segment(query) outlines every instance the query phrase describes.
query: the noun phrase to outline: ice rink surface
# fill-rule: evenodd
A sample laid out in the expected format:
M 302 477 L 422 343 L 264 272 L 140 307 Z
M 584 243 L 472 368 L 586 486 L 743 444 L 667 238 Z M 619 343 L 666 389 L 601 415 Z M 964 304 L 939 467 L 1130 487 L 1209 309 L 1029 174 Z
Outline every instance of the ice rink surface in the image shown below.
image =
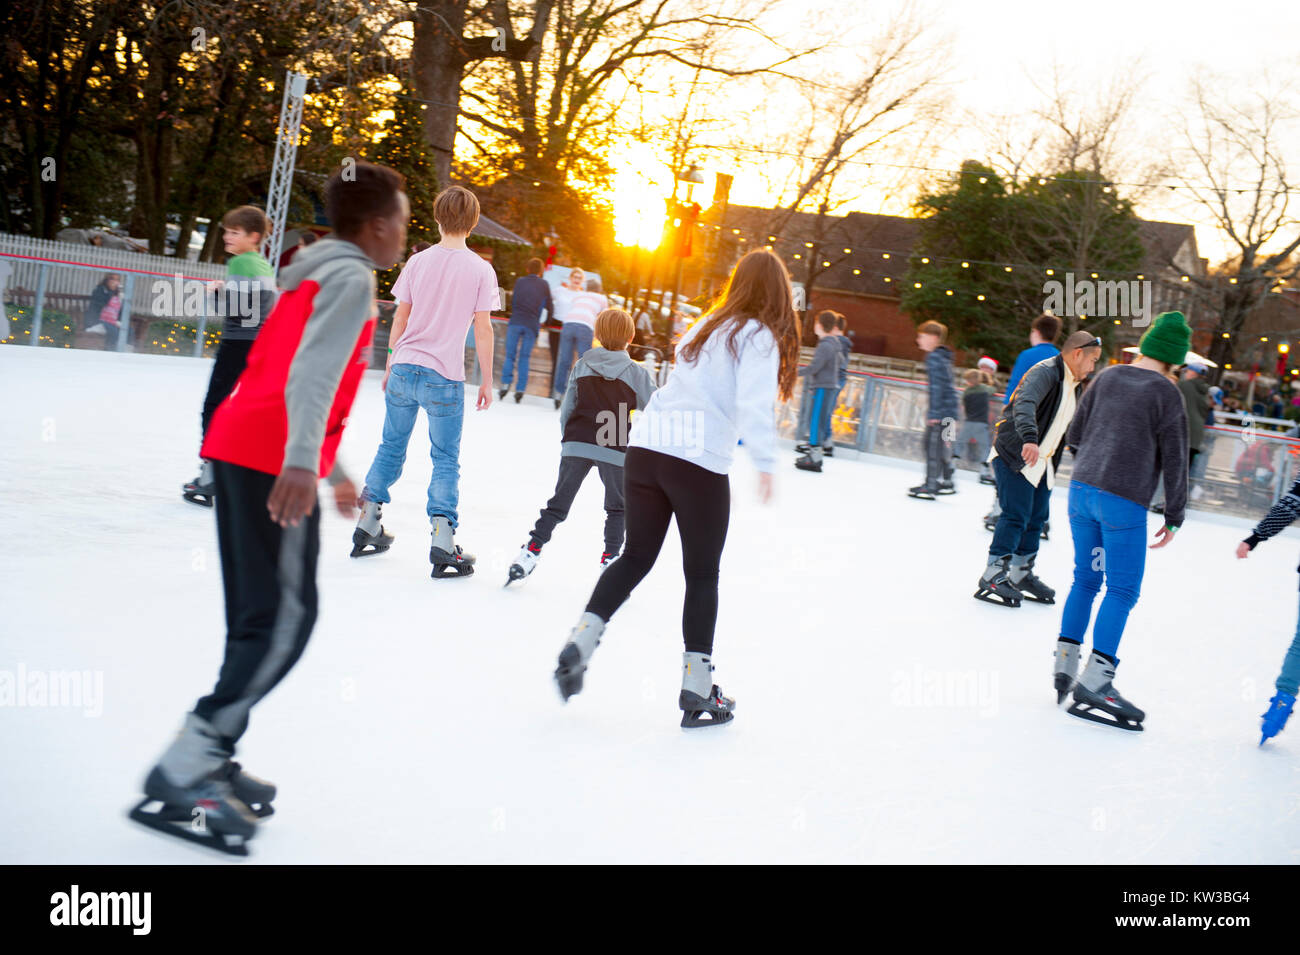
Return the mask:
M 1143 595 L 1128 624 L 1116 685 L 1148 714 L 1145 733 L 1127 733 L 1075 720 L 1055 707 L 1050 670 L 1061 605 L 1007 609 L 971 599 L 990 539 L 981 522 L 992 492 L 959 471 L 959 494 L 927 503 L 906 497 L 920 465 L 884 459 L 830 458 L 822 475 L 797 472 L 784 450 L 775 502 L 756 502 L 756 472 L 742 451 L 732 475 L 733 504 L 715 652 L 718 682 L 739 704 L 732 725 L 686 732 L 679 728 L 681 561 L 675 529 L 656 568 L 611 623 L 579 697 L 562 706 L 551 679 L 556 656 L 600 572 L 602 493 L 594 472 L 530 579 L 503 590 L 507 567 L 553 489 L 560 439 L 552 404 L 533 397 L 474 413 L 469 388 L 461 461 L 460 542 L 479 559 L 471 579 L 430 581 L 425 503 L 428 438 L 419 424 L 384 523 L 397 539 L 387 555 L 349 560 L 351 524 L 327 509 L 322 524 L 320 620 L 300 665 L 254 711 L 237 759 L 280 786 L 276 815 L 263 823 L 245 862 L 625 862 L 1288 863 L 1300 859 L 1300 725 L 1258 748 L 1258 722 L 1296 623 L 1298 535 L 1291 531 L 1238 562 L 1232 553 L 1250 523 L 1193 512 L 1172 546 L 1149 554 Z M 197 359 L 0 347 L 0 536 L 0 675 L 89 673 L 92 693 L 73 704 L 0 706 L 0 863 L 224 863 L 230 858 L 147 831 L 125 819 L 145 774 L 196 699 L 214 684 L 223 644 L 221 583 L 212 511 L 183 502 L 178 488 L 196 472 L 199 412 L 211 364 Z M 383 404 L 377 372 L 366 375 L 340 454 L 359 485 L 381 434 Z M 1072 565 L 1063 488 L 1037 570 L 1063 601 Z

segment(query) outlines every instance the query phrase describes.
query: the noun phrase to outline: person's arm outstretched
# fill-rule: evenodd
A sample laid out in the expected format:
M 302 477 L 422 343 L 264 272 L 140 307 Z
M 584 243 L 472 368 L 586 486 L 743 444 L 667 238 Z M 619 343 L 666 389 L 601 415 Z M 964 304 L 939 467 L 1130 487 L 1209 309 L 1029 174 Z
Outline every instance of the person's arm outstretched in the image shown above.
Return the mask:
M 1239 559 L 1245 559 L 1258 543 L 1271 538 L 1292 524 L 1300 515 L 1300 477 L 1291 486 L 1287 493 L 1276 502 L 1254 528 L 1250 536 L 1237 545 L 1236 554 Z

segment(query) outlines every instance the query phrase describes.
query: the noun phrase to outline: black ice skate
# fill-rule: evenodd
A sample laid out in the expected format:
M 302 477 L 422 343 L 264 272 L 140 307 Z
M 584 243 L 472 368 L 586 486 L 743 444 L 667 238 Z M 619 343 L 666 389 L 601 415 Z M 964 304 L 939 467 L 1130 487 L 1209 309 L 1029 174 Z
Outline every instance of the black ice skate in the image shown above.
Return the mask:
M 275 811 L 272 803 L 277 793 L 277 787 L 273 784 L 245 772 L 239 762 L 229 760 L 223 768 L 222 772 L 236 797 L 249 808 L 258 819 L 269 817 Z
M 1040 538 L 1043 540 L 1049 540 L 1050 522 L 1045 521 L 1040 534 Z
M 941 480 L 938 484 L 936 494 L 941 495 L 949 495 L 957 493 L 953 480 L 949 479 L 947 480 Z
M 708 656 L 695 652 L 686 652 L 683 656 L 683 683 L 679 698 L 679 706 L 683 712 L 681 723 L 682 728 L 694 728 L 723 725 L 734 718 L 735 701 L 724 696 L 717 685 L 712 683 L 713 666 Z
M 382 506 L 378 501 L 363 501 L 360 515 L 352 538 L 353 546 L 350 557 L 354 558 L 382 553 L 391 547 L 394 536 L 385 532 L 381 522 L 381 515 Z
M 508 577 L 505 587 L 531 574 L 539 561 L 542 545 L 535 539 L 530 539 L 527 544 L 523 547 L 508 570 Z
M 199 476 L 182 486 L 183 499 L 202 506 L 212 507 L 215 499 L 215 487 L 212 466 L 208 460 L 202 460 Z
M 1057 705 L 1064 703 L 1076 683 L 1080 648 L 1079 644 L 1063 639 L 1058 639 L 1054 655 L 1054 685 L 1057 695 Z
M 498 392 L 498 401 L 504 401 L 508 392 L 508 388 L 501 388 Z
M 615 560 L 620 556 L 618 551 L 613 551 L 607 550 L 602 552 L 600 563 L 602 567 L 607 565 Z
M 813 449 L 804 454 L 796 460 L 795 465 L 798 469 L 820 473 L 822 470 L 822 457 L 820 449 Z
M 216 773 L 191 785 L 179 786 L 170 782 L 159 767 L 154 767 L 145 783 L 145 798 L 130 811 L 129 818 L 151 829 L 232 855 L 247 856 L 247 842 L 256 833 L 257 821 L 253 813 L 234 793 L 229 782 Z
M 1055 604 L 1055 592 L 1033 573 L 1033 567 L 1037 554 L 1026 556 L 1017 555 L 1012 557 L 1008 572 L 1009 581 L 1026 599 L 1047 604 Z
M 834 446 L 826 447 L 825 446 L 821 449 L 824 456 L 829 457 L 834 456 Z
M 1009 556 L 992 559 L 980 578 L 974 598 L 1011 607 L 1020 607 L 1022 594 L 1011 582 L 1008 573 Z
M 925 500 L 934 500 L 939 488 L 924 484 L 913 487 L 908 490 L 908 495 L 914 498 Z
M 459 545 L 454 544 L 453 530 L 447 517 L 438 516 L 433 519 L 432 538 L 429 558 L 432 565 L 431 578 L 438 579 L 449 577 L 466 577 L 472 575 L 476 558 L 472 555 L 464 553 Z
M 524 391 L 516 391 L 514 397 L 515 403 L 518 404 L 521 402 L 524 396 Z
M 554 675 L 562 700 L 567 703 L 568 699 L 582 690 L 584 673 L 595 649 L 599 644 L 606 622 L 594 613 L 584 612 L 573 629 L 559 656 L 557 668 Z
M 990 471 L 986 468 L 980 472 L 979 482 L 984 485 L 996 486 L 996 480 Z
M 1069 714 L 1083 719 L 1130 731 L 1142 731 L 1145 713 L 1122 697 L 1113 685 L 1116 665 L 1093 650 L 1083 674 L 1075 685 L 1073 692 L 1074 703 L 1066 710 Z

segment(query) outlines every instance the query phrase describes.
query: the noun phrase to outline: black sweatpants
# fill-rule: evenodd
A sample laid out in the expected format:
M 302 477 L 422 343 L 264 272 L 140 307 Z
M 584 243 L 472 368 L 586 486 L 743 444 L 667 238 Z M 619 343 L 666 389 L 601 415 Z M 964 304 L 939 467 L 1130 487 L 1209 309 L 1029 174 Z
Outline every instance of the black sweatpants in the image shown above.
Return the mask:
M 224 589 L 227 634 L 224 658 L 214 690 L 198 701 L 193 711 L 213 725 L 231 749 L 246 729 L 250 709 L 286 675 L 302 654 L 317 616 L 316 566 L 319 548 L 319 504 L 295 527 L 282 528 L 271 519 L 265 506 L 276 476 L 224 462 L 214 461 L 215 507 Z
M 635 446 L 627 451 L 624 468 L 626 500 L 627 540 L 622 556 L 605 568 L 585 609 L 608 621 L 655 564 L 671 520 L 675 515 L 682 546 L 685 592 L 682 627 L 686 651 L 711 654 L 717 617 L 719 565 L 728 529 L 730 498 L 728 477 L 679 458 Z
M 213 415 L 220 404 L 229 395 L 246 366 L 249 352 L 254 342 L 252 339 L 227 339 L 223 337 L 218 347 L 201 416 L 201 435 L 205 436 Z
M 586 476 L 592 467 L 596 468 L 605 490 L 604 504 L 606 515 L 604 534 L 606 553 L 618 554 L 622 546 L 625 532 L 623 468 L 618 465 L 582 457 L 565 455 L 561 457 L 558 480 L 554 494 L 540 514 L 531 535 L 543 545 L 550 540 L 556 525 L 566 519 L 571 506 Z

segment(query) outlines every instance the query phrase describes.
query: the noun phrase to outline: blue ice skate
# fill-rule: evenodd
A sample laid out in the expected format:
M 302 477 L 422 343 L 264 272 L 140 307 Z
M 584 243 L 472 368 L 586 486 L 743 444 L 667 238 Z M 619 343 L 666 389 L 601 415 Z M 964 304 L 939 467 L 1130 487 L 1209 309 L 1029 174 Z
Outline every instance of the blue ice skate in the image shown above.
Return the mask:
M 1262 727 L 1261 746 L 1270 738 L 1277 735 L 1285 726 L 1296 700 L 1295 696 L 1279 691 L 1270 700 L 1270 707 L 1262 717 Z

